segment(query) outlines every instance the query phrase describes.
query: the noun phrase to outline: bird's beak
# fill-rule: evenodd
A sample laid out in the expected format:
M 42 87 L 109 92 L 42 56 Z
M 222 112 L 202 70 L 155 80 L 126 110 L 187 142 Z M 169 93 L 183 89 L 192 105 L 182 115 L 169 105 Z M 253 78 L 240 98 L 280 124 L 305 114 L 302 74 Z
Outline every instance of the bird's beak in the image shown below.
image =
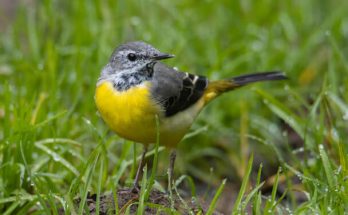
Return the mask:
M 161 60 L 176 57 L 174 55 L 165 53 L 162 53 L 152 56 L 152 59 L 155 60 Z

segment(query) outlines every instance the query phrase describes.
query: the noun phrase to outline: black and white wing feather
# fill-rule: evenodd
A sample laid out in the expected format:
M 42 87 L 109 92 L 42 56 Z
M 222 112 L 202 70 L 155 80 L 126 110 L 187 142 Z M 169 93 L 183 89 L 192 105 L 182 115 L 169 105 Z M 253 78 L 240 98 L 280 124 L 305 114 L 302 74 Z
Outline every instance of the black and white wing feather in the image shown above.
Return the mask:
M 191 74 L 184 72 L 180 72 L 163 64 L 159 62 L 154 65 L 153 84 L 151 89 L 151 93 L 154 99 L 163 107 L 166 117 L 172 116 L 186 109 L 197 102 L 203 95 L 206 88 L 208 84 L 207 78 L 203 76 L 199 76 Z

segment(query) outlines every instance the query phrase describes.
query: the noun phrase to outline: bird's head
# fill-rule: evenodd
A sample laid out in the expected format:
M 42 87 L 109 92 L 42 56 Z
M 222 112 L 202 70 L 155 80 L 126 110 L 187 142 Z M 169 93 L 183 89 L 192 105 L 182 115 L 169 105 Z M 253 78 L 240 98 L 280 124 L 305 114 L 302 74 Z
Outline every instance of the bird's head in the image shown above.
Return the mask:
M 161 60 L 174 57 L 173 55 L 169 54 L 163 53 L 156 49 L 152 46 L 146 43 L 138 41 L 139 42 L 131 42 L 123 44 L 116 48 L 111 56 L 109 61 L 109 65 L 115 72 L 120 71 L 124 72 L 128 70 L 130 72 L 139 70 L 147 66 L 153 66 L 155 62 Z

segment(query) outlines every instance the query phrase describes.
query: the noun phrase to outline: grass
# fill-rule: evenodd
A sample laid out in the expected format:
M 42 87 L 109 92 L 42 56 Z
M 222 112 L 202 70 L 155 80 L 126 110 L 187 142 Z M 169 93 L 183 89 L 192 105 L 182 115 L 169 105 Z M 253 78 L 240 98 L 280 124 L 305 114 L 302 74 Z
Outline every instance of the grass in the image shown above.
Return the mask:
M 233 212 L 240 213 L 251 211 L 255 214 L 345 214 L 348 210 L 347 160 L 348 104 L 348 59 L 348 5 L 344 0 L 326 1 L 220 1 L 143 1 L 139 0 L 125 1 L 60 1 L 46 0 L 39 3 L 20 2 L 6 23 L 2 23 L 0 41 L 0 214 L 57 214 L 60 207 L 66 208 L 68 214 L 81 214 L 84 210 L 85 202 L 88 192 L 100 194 L 130 184 L 134 175 L 134 152 L 141 152 L 141 146 L 126 141 L 110 132 L 97 113 L 93 98 L 95 85 L 99 72 L 116 46 L 128 40 L 144 40 L 166 52 L 175 54 L 176 58 L 165 62 L 183 70 L 217 79 L 255 71 L 280 69 L 286 72 L 290 79 L 286 82 L 256 84 L 222 96 L 205 109 L 192 127 L 192 131 L 180 145 L 176 167 L 176 176 L 189 175 L 183 187 L 199 197 L 202 193 L 194 191 L 217 192 L 210 205 L 209 214 L 214 208 L 225 209 L 218 202 L 224 200 L 223 190 L 217 188 L 226 177 L 225 189 L 233 184 L 243 184 L 242 188 L 234 191 L 238 201 L 228 202 Z M 154 181 L 162 182 L 168 166 L 168 152 L 160 147 L 158 155 L 158 166 L 156 178 L 151 171 L 151 178 L 141 182 L 152 188 Z M 77 196 L 83 197 L 79 208 L 73 208 L 73 199 Z M 142 211 L 146 205 L 145 191 L 138 206 Z M 264 187 L 270 187 L 271 193 L 265 192 Z M 306 196 L 299 202 L 298 194 Z M 1 2 L 0 11 L 6 10 Z M 282 185 L 286 190 L 279 193 Z

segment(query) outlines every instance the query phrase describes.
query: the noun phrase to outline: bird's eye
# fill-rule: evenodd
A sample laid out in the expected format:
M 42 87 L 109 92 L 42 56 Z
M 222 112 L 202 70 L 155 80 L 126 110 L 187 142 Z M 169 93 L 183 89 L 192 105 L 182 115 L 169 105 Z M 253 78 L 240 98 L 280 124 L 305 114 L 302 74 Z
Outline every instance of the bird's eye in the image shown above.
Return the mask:
M 131 53 L 127 55 L 127 58 L 131 61 L 135 61 L 137 57 L 136 56 L 134 53 Z

